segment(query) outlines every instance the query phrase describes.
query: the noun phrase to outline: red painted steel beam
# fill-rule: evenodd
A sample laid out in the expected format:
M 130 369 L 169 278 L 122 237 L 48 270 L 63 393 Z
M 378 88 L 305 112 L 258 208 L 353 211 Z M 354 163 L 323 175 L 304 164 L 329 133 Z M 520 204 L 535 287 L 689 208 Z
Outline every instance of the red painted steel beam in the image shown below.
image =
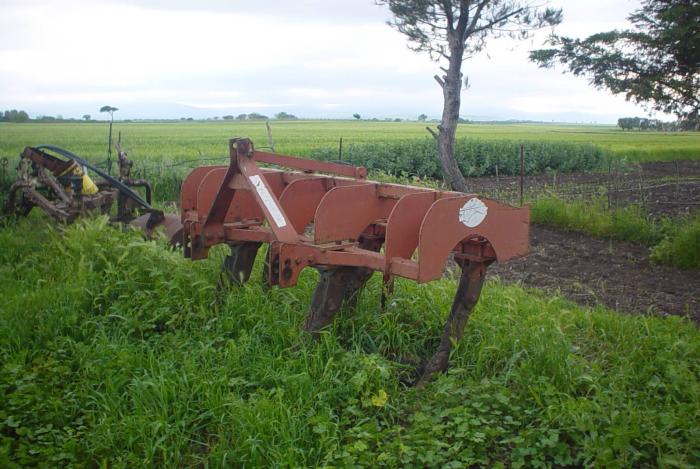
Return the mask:
M 326 173 L 349 177 L 359 179 L 365 179 L 367 175 L 366 168 L 342 164 L 321 161 L 256 151 L 254 153 L 254 159 L 260 162 L 266 163 L 303 171 Z

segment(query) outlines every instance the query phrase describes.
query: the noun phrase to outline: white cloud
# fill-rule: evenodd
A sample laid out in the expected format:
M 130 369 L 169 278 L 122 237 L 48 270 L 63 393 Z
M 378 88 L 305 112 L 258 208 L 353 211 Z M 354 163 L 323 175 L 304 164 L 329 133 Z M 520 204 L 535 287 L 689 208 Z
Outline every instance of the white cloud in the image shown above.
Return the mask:
M 198 103 L 179 101 L 177 101 L 176 104 L 187 107 L 197 109 L 213 109 L 211 110 L 224 109 L 247 108 L 253 109 L 264 108 L 272 108 L 291 107 L 296 106 L 296 104 L 290 103 L 277 103 L 255 102 L 220 102 Z
M 335 117 L 358 111 L 364 115 L 412 117 L 422 112 L 437 116 L 442 106 L 441 92 L 431 77 L 440 70 L 427 56 L 407 50 L 405 37 L 383 24 L 389 13 L 368 0 L 306 0 L 291 7 L 288 2 L 270 0 L 263 3 L 210 0 L 195 4 L 179 0 L 22 0 L 4 0 L 0 7 L 0 108 L 23 108 L 35 114 L 79 115 L 107 102 L 120 107 L 122 117 L 150 117 L 178 117 L 179 107 L 198 111 L 264 109 L 276 111 L 292 106 L 299 116 Z M 488 54 L 465 61 L 465 73 L 470 77 L 471 89 L 463 94 L 463 114 L 476 114 L 498 118 L 539 115 L 545 118 L 585 113 L 609 120 L 619 114 L 640 114 L 644 111 L 621 99 L 593 89 L 583 80 L 551 70 L 539 70 L 527 60 L 527 50 L 539 46 L 547 33 L 543 33 L 535 40 L 524 43 L 497 41 L 489 44 Z M 639 5 L 639 0 L 556 0 L 565 10 L 565 22 L 559 30 L 564 34 L 582 35 L 626 25 L 624 16 Z

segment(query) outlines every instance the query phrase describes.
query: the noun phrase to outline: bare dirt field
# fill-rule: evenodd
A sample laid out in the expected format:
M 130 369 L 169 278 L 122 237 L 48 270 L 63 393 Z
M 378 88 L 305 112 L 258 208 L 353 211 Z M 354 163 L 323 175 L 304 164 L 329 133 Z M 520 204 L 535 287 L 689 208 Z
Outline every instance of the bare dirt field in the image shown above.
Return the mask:
M 519 282 L 526 286 L 560 291 L 565 296 L 578 303 L 588 305 L 602 304 L 610 308 L 629 313 L 646 313 L 660 315 L 677 315 L 687 317 L 700 326 L 700 271 L 684 271 L 651 263 L 648 259 L 648 249 L 639 245 L 593 238 L 579 233 L 564 232 L 532 224 L 530 254 L 525 258 L 491 266 L 489 270 L 490 275 L 497 275 L 506 283 Z

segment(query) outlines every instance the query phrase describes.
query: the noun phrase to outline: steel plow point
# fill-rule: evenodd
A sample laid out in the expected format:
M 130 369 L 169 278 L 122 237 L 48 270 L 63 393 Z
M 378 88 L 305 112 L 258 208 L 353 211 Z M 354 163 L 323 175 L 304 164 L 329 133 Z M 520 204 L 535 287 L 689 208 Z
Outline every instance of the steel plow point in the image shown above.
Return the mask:
M 369 181 L 364 168 L 256 151 L 251 140 L 238 138 L 229 141 L 229 165 L 195 168 L 183 182 L 180 202 L 182 227 L 181 237 L 185 256 L 194 260 L 207 258 L 210 247 L 226 243 L 233 250 L 224 263 L 224 275 L 230 283 L 239 284 L 248 280 L 260 244 L 267 244 L 263 277 L 264 283 L 284 288 L 294 286 L 303 268 L 314 267 L 322 274 L 302 328 L 315 336 L 328 325 L 344 303 L 352 306 L 363 286 L 375 271 L 382 273 L 386 292 L 390 292 L 396 276 L 423 283 L 442 278 L 446 261 L 452 256 L 462 269 L 459 287 L 437 351 L 425 366 L 418 385 L 425 385 L 434 375 L 447 369 L 450 351 L 462 334 L 470 313 L 478 300 L 488 264 L 496 260 L 502 262 L 526 254 L 528 249 L 529 207 L 514 207 L 473 194 Z
M 344 303 L 351 307 L 355 306 L 359 292 L 372 275 L 372 270 L 361 267 L 319 267 L 321 278 L 315 290 L 303 327 L 304 331 L 311 334 L 314 338 L 318 338 L 320 331 L 329 325 Z
M 154 211 L 140 216 L 131 221 L 129 225 L 142 231 L 145 236 L 149 238 L 153 237 L 156 232 L 162 227 L 163 232 L 171 245 L 176 247 L 182 245 L 182 230 L 183 226 L 180 220 L 180 216 L 172 214 L 164 214 L 158 211 Z
M 242 242 L 230 244 L 231 254 L 224 258 L 222 270 L 222 280 L 225 284 L 236 285 L 241 285 L 249 280 L 258 251 L 262 243 L 258 242 Z

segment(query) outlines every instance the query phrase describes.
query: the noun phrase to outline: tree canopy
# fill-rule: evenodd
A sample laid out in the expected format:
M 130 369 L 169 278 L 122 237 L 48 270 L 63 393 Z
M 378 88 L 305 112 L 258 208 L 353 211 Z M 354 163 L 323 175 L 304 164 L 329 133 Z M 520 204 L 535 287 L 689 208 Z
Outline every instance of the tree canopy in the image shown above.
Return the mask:
M 113 120 L 113 113 L 119 110 L 118 108 L 107 105 L 100 107 L 100 112 L 105 112 L 109 113 L 112 120 Z
M 616 94 L 624 94 L 626 98 L 655 110 L 674 114 L 681 120 L 689 122 L 697 129 L 700 104 L 700 3 L 696 0 L 642 0 L 642 6 L 628 17 L 634 28 L 628 30 L 601 32 L 583 39 L 577 39 L 552 35 L 549 41 L 551 48 L 531 51 L 530 59 L 543 67 L 551 67 L 558 63 L 567 66 L 567 71 L 576 75 L 589 77 L 591 83 L 598 88 L 605 88 Z
M 21 123 L 28 122 L 30 119 L 27 113 L 23 110 L 19 110 L 12 109 L 14 110 L 7 110 L 3 112 L 5 113 L 0 113 L 0 119 L 1 121 Z
M 434 61 L 451 60 L 455 46 L 463 50 L 460 59 L 469 58 L 483 49 L 488 37 L 500 37 L 527 38 L 532 30 L 545 26 L 558 24 L 561 20 L 561 10 L 537 7 L 543 3 L 521 0 L 377 0 L 377 3 L 388 5 L 395 18 L 388 23 L 393 27 L 407 36 L 412 43 L 409 47 L 413 50 L 427 52 Z
M 279 120 L 296 120 L 297 118 L 298 117 L 293 114 L 291 114 L 283 111 L 276 114 L 275 113 L 275 118 Z

